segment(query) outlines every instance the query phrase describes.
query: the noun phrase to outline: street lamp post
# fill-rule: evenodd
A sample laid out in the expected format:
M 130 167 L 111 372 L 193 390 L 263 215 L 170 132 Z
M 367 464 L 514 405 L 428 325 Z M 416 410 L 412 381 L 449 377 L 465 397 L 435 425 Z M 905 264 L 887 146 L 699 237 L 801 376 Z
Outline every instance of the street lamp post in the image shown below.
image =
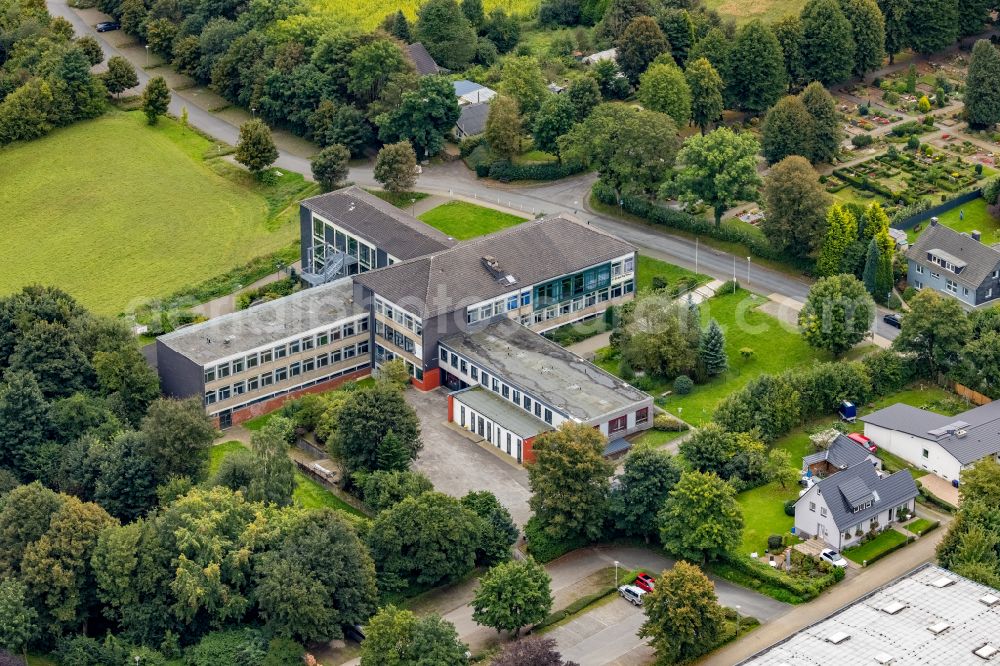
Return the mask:
M 750 272 L 751 262 L 751 257 L 747 255 L 747 285 L 748 289 L 750 288 L 751 280 Z
M 149 66 L 149 45 L 147 44 L 145 45 L 146 59 L 146 68 L 150 67 Z
M 415 217 L 415 206 L 416 198 L 411 198 L 411 216 Z
M 616 589 L 618 586 L 618 580 L 619 582 L 618 573 L 619 561 L 615 560 L 614 563 L 615 567 L 615 571 L 614 586 Z
M 740 613 L 741 608 L 740 604 L 735 606 L 736 612 L 736 639 L 738 639 L 739 635 Z

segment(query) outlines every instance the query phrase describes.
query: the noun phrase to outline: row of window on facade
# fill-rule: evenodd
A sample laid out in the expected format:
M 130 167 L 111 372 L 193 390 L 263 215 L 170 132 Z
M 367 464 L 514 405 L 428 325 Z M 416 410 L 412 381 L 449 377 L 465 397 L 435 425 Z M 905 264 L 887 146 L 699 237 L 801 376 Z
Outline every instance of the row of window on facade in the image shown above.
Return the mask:
M 204 404 L 208 405 L 247 393 L 254 392 L 341 362 L 355 357 L 369 354 L 369 341 L 363 341 L 312 357 L 293 362 L 288 365 L 244 379 L 235 382 L 229 385 L 206 391 L 204 398 Z
M 410 338 L 387 324 L 384 324 L 380 321 L 376 320 L 375 325 L 375 333 L 376 337 L 385 339 L 388 342 L 408 353 L 412 354 L 416 354 L 416 343 Z
M 486 389 L 491 391 L 537 417 L 548 424 L 553 424 L 553 411 L 538 401 L 533 399 L 519 390 L 503 382 L 495 376 L 442 347 L 439 350 L 439 357 L 442 365 L 447 365 L 470 377 Z
M 231 414 L 235 410 L 270 400 L 278 396 L 284 395 L 326 382 L 370 368 L 370 364 L 366 358 L 364 362 L 337 370 L 296 384 L 291 384 L 276 388 L 272 391 L 254 396 L 247 395 L 247 399 L 235 405 L 222 409 L 218 414 Z M 227 424 L 222 427 L 229 427 Z
M 377 251 L 374 247 L 331 224 L 327 223 L 313 216 L 313 244 L 314 272 L 321 272 L 326 260 L 326 249 L 328 245 L 345 254 L 358 260 L 358 272 L 364 272 L 377 267 Z M 394 263 L 390 258 L 388 264 Z
M 384 317 L 392 320 L 418 335 L 422 335 L 422 320 L 387 302 L 376 296 L 374 302 L 375 313 Z
M 375 348 L 375 356 L 374 360 L 376 365 L 381 365 L 397 358 L 397 354 L 387 349 L 376 343 Z M 405 366 L 410 376 L 419 381 L 423 381 L 424 377 L 424 373 L 421 367 L 402 357 L 398 357 L 403 360 Z
M 504 451 L 504 438 L 506 442 L 506 453 L 517 458 L 521 463 L 523 440 L 513 435 L 510 431 L 505 431 L 498 425 L 494 426 L 493 422 L 478 414 L 470 408 L 469 413 L 469 422 L 467 426 L 466 406 L 459 404 L 459 425 L 477 434 L 498 448 Z
M 206 383 L 252 370 L 260 365 L 264 365 L 290 356 L 325 346 L 368 330 L 368 318 L 337 326 L 292 341 L 205 368 L 204 379 Z
M 534 310 L 531 314 L 523 315 L 518 319 L 521 324 L 528 326 L 577 312 L 634 291 L 634 280 L 627 281 L 577 297 L 547 308 Z M 467 309 L 467 322 L 472 323 L 511 311 L 517 310 L 518 295 L 498 299 L 490 303 Z M 530 292 L 521 292 L 520 301 L 522 305 L 530 304 Z

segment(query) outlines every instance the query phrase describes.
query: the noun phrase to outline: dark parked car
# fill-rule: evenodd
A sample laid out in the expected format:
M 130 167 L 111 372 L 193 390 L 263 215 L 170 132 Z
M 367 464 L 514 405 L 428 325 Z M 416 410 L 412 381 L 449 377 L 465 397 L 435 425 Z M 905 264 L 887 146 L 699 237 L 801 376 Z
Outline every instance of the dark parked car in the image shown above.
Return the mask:
M 902 321 L 902 316 L 894 313 L 890 313 L 883 317 L 883 321 L 890 326 L 900 329 Z
M 120 29 L 120 24 L 116 21 L 107 21 L 105 22 L 101 22 L 96 25 L 96 31 L 99 32 L 115 31 Z

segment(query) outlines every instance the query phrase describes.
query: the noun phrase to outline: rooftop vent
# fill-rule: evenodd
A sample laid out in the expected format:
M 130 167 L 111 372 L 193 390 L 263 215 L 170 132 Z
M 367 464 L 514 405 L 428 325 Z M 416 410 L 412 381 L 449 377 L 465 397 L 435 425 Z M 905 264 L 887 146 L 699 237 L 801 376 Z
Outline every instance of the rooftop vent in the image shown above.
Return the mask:
M 992 594 L 987 594 L 979 598 L 979 602 L 989 607 L 993 607 L 1000 603 L 1000 597 Z
M 976 241 L 980 241 L 981 243 L 981 232 L 978 230 L 973 230 L 971 233 L 971 238 Z
M 1000 649 L 997 648 L 989 644 L 985 644 L 977 649 L 973 650 L 973 654 L 985 660 L 990 660 L 1000 652 Z
M 348 208 L 348 212 L 353 212 L 355 209 L 355 204 L 352 200 L 349 205 Z
M 898 613 L 907 607 L 906 605 L 898 601 L 894 601 L 881 608 L 881 610 L 886 613 L 890 615 L 894 615 Z
M 955 431 L 955 436 L 960 439 L 963 438 L 967 437 L 967 430 L 963 428 L 964 429 L 959 429 Z
M 895 661 L 895 657 L 892 656 L 886 653 L 879 653 L 874 656 L 874 661 L 879 664 L 884 665 L 892 665 Z
M 943 576 L 935 580 L 930 583 L 931 586 L 939 589 L 947 587 L 955 583 L 955 581 L 947 577 Z
M 948 630 L 952 626 L 947 622 L 942 621 L 928 627 L 928 629 L 931 633 L 935 635 L 939 635 L 943 633 Z
M 511 286 L 517 282 L 516 278 L 512 275 L 506 272 L 501 266 L 496 258 L 491 255 L 484 255 L 481 259 L 483 265 L 495 280 L 500 284 L 506 286 Z
M 832 634 L 825 639 L 828 642 L 835 645 L 838 645 L 850 639 L 850 635 L 844 632 L 837 632 Z

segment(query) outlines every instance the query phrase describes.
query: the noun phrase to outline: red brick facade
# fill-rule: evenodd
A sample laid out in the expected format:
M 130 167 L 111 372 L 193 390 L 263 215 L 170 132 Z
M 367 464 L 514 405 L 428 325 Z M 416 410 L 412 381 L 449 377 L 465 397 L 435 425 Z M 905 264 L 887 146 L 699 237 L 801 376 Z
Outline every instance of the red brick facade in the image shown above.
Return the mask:
M 424 372 L 424 378 L 421 382 L 413 378 L 411 380 L 411 384 L 420 391 L 429 391 L 439 387 L 441 384 L 441 372 L 439 368 L 435 368 Z
M 532 463 L 535 462 L 535 457 L 533 451 L 533 438 L 528 438 L 523 440 L 522 447 L 522 464 Z
M 235 409 L 232 413 L 232 424 L 237 425 L 253 418 L 276 410 L 289 401 L 307 394 L 320 393 L 334 389 L 348 381 L 360 379 L 371 374 L 371 368 L 364 368 L 353 373 L 345 375 L 301 389 L 295 390 L 262 402 Z M 219 428 L 219 416 L 215 414 L 212 418 L 215 427 Z

